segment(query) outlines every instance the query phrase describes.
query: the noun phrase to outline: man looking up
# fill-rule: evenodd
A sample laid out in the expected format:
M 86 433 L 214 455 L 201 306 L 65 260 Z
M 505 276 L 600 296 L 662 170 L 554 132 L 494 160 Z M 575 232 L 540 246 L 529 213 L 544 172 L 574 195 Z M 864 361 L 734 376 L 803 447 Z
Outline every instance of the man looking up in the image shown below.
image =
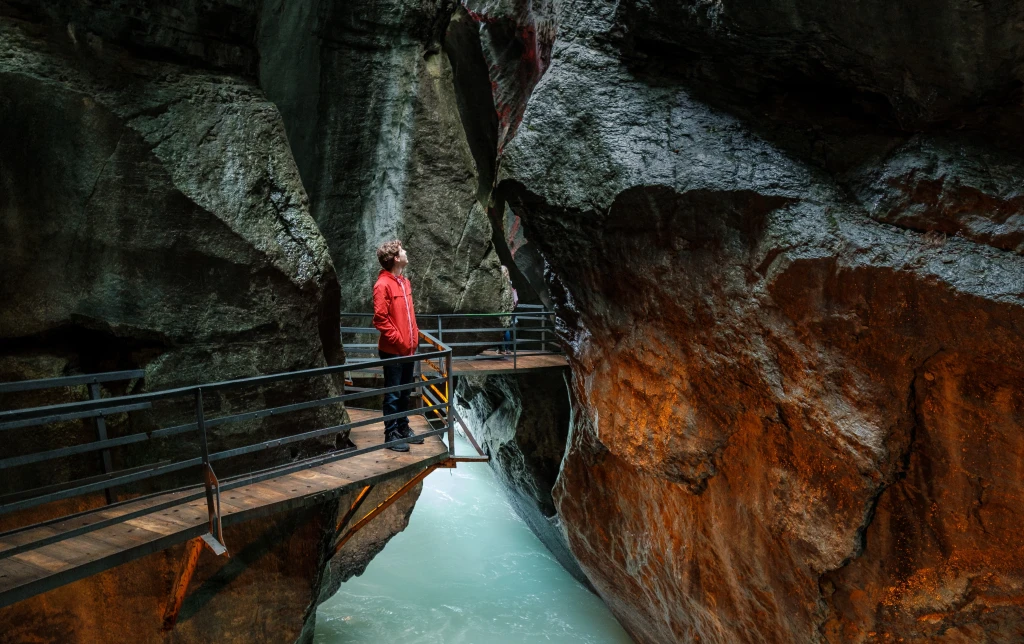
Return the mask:
M 373 326 L 381 332 L 378 344 L 379 358 L 384 359 L 413 355 L 417 350 L 419 332 L 415 317 L 410 281 L 402 274 L 408 263 L 406 251 L 397 239 L 382 244 L 376 251 L 378 260 L 382 267 L 373 289 Z M 385 388 L 413 383 L 414 361 L 383 366 Z M 410 388 L 399 391 L 383 394 L 383 416 L 407 411 L 409 404 Z M 385 442 L 413 436 L 407 417 L 385 421 Z M 404 443 L 389 448 L 401 452 L 409 451 L 408 445 Z M 420 444 L 424 440 L 420 438 L 409 442 Z

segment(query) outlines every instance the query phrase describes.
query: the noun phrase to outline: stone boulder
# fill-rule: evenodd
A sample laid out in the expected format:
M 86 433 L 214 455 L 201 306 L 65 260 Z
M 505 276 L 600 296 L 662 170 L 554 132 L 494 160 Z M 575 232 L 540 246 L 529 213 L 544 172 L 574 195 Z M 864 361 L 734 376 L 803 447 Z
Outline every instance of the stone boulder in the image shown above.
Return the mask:
M 767 82 L 750 71 L 788 67 L 789 43 L 824 38 L 820 21 L 795 22 L 777 39 L 772 20 L 791 6 L 772 2 L 745 16 L 736 3 L 621 3 L 615 8 L 583 0 L 563 3 L 550 65 L 530 96 L 521 125 L 502 155 L 498 186 L 550 266 L 549 284 L 573 370 L 574 425 L 553 497 L 572 551 L 595 588 L 638 642 L 751 642 L 1014 641 L 1022 636 L 1024 571 L 1013 527 L 1024 486 L 1006 473 L 1022 454 L 1019 390 L 1024 383 L 1024 265 L 1013 237 L 1017 156 L 992 142 L 994 132 L 966 129 L 953 136 L 919 137 L 870 112 L 795 126 L 804 116 L 822 113 L 804 94 L 790 94 L 773 113 L 732 108 L 733 86 Z M 914 72 L 918 87 L 953 88 L 942 101 L 927 103 L 901 89 L 890 97 L 918 122 L 980 108 L 1013 84 L 1020 35 L 997 27 L 978 55 L 975 86 L 956 74 Z M 886 89 L 889 62 L 904 51 L 885 39 L 897 27 L 879 19 L 876 30 L 860 29 L 867 51 L 857 67 L 839 55 L 831 40 L 812 52 L 830 73 L 805 77 L 833 99 L 832 84 Z M 698 59 L 712 51 L 735 82 L 717 96 L 679 60 L 684 49 Z M 952 8 L 943 4 L 918 17 L 903 3 L 911 25 L 945 21 L 960 43 L 970 42 Z M 937 39 L 920 56 L 949 62 L 949 40 Z M 1015 5 L 968 9 L 994 25 Z M 676 47 L 637 49 L 624 33 Z M 756 69 L 733 63 L 751 49 L 764 59 Z M 821 152 L 852 151 L 846 162 L 822 162 Z M 806 10 L 844 15 L 868 7 Z
M 0 295 L 9 304 L 0 315 L 0 335 L 5 344 L 6 380 L 128 368 L 146 368 L 145 388 L 150 390 L 319 366 L 342 360 L 338 324 L 338 284 L 325 243 L 309 213 L 307 199 L 287 145 L 279 113 L 253 84 L 240 78 L 138 59 L 118 47 L 29 23 L 6 21 L 0 24 L 0 85 L 4 86 L 0 106 L 6 126 L 0 134 L 0 206 L 2 281 Z M 323 410 L 313 416 L 316 422 L 337 424 L 344 412 Z M 334 392 L 333 381 L 308 382 L 309 394 Z M 248 404 L 282 399 L 290 393 L 260 392 Z

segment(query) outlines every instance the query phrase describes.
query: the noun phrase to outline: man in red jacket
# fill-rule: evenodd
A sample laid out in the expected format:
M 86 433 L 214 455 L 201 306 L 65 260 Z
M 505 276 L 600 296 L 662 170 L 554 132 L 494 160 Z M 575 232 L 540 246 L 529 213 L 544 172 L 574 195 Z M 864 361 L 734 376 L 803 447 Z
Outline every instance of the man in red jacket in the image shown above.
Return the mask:
M 376 251 L 378 260 L 382 267 L 373 289 L 374 327 L 380 331 L 378 349 L 380 358 L 385 359 L 413 355 L 417 349 L 419 332 L 415 317 L 410 281 L 402 275 L 408 263 L 407 254 L 397 239 L 383 243 Z M 384 388 L 412 383 L 415 362 L 410 361 L 399 364 L 384 366 Z M 409 405 L 410 389 L 384 394 L 383 416 L 406 411 Z M 406 416 L 395 420 L 385 421 L 385 442 L 414 436 Z M 396 451 L 409 452 L 408 444 L 403 443 L 389 448 Z M 424 439 L 420 438 L 409 442 L 422 443 Z

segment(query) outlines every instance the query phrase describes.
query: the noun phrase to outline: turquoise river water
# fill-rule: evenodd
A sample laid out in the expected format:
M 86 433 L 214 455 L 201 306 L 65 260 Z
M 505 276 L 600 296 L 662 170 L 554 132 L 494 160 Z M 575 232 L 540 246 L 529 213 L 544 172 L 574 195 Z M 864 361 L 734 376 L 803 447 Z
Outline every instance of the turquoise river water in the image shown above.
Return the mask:
M 427 477 L 407 529 L 392 539 L 362 575 L 345 582 L 337 594 L 318 608 L 314 644 L 402 644 L 411 643 L 464 644 L 512 644 L 542 642 L 604 644 L 625 644 L 632 642 L 602 602 L 566 573 L 513 510 L 488 464 L 464 462 L 455 470 L 438 470 Z M 459 454 L 471 448 L 460 444 Z

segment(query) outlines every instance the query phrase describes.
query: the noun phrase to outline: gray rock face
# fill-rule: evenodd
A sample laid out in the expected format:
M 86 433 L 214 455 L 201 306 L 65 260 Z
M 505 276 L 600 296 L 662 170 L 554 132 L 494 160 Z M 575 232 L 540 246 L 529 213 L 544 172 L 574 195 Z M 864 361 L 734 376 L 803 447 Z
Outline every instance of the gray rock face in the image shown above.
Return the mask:
M 122 40 L 103 38 L 110 13 L 98 13 L 96 25 L 22 21 L 5 4 L 0 11 L 0 254 L 0 381 L 129 368 L 146 368 L 145 381 L 111 384 L 109 393 L 136 392 L 331 364 L 343 360 L 338 334 L 339 287 L 326 244 L 314 222 L 279 112 L 253 81 L 233 73 L 205 70 L 207 59 L 185 65 L 151 58 L 166 32 L 156 27 L 152 47 L 125 49 L 143 31 L 118 32 Z M 203 562 L 178 631 L 166 634 L 158 628 L 163 604 L 180 563 L 181 548 L 171 549 L 4 609 L 0 641 L 96 639 L 115 641 L 251 641 L 267 635 L 293 640 L 309 629 L 325 575 L 337 502 L 232 527 L 226 535 L 234 557 Z M 240 411 L 338 392 L 332 379 L 304 381 L 300 390 L 274 388 L 207 400 L 207 414 Z M 214 449 L 257 435 L 293 434 L 296 421 L 323 428 L 345 421 L 343 409 L 327 408 L 306 416 L 236 425 L 213 432 Z M 344 554 L 349 575 L 365 565 L 405 523 L 415 497 L 411 495 L 386 518 L 360 536 Z M 23 468 L 3 480 L 3 491 L 100 473 L 90 459 L 69 459 L 45 468 Z M 77 421 L 7 441 L 7 454 L 37 450 L 55 440 L 76 443 L 96 438 Z M 345 436 L 335 436 L 218 467 L 220 476 L 335 447 Z M 153 429 L 192 411 L 162 408 L 151 413 L 108 418 L 111 436 Z M 195 452 L 196 446 L 178 436 L 172 445 L 114 450 L 115 468 L 130 467 L 135 458 Z M 30 399 L 0 401 L 4 407 L 83 398 L 82 391 L 65 391 Z M 31 516 L 5 516 L 0 530 L 53 515 L 47 506 Z M 64 512 L 102 505 L 102 498 L 82 497 Z M 110 628 L 123 623 L 142 624 L 138 630 Z
M 622 42 L 630 56 L 654 58 L 687 74 L 689 82 L 707 89 L 714 85 L 745 96 L 803 89 L 820 94 L 840 89 L 851 106 L 858 105 L 878 119 L 892 120 L 909 127 L 960 117 L 969 110 L 1013 101 L 1024 78 L 1024 48 L 1019 25 L 1024 16 L 1024 6 L 1011 0 L 980 4 L 965 3 L 960 0 L 887 2 L 821 3 L 799 0 L 777 0 L 769 3 L 744 0 L 629 0 L 609 9 L 586 2 L 567 2 L 567 14 L 616 14 L 601 36 Z M 582 23 L 580 19 L 570 18 L 565 22 Z
M 0 5 L 0 14 L 36 23 L 46 23 L 54 25 L 73 39 L 94 47 L 115 44 L 145 58 L 174 61 L 194 66 L 229 71 L 252 77 L 256 72 L 259 56 L 253 45 L 253 37 L 259 22 L 262 0 L 154 0 L 143 2 L 136 0 L 66 0 L 59 2 L 35 2 L 31 0 L 4 0 Z
M 939 233 L 934 242 L 939 243 L 947 236 L 957 236 L 1020 254 L 1024 251 L 1024 194 L 1019 181 L 1024 174 L 1024 158 L 967 140 L 922 138 L 912 140 L 883 160 L 876 159 L 862 167 L 864 174 L 851 181 L 851 188 L 873 218 L 905 228 Z
M 550 284 L 573 369 L 574 426 L 553 496 L 573 553 L 595 588 L 639 642 L 749 642 L 1012 641 L 1020 637 L 1024 615 L 1017 607 L 1024 575 L 1010 528 L 1023 488 L 999 472 L 1023 451 L 1017 395 L 1024 381 L 1024 262 L 1014 249 L 1017 160 L 974 131 L 924 138 L 892 129 L 878 113 L 829 118 L 820 132 L 800 118 L 822 113 L 795 92 L 770 113 L 729 108 L 739 86 L 762 83 L 749 71 L 786 64 L 790 43 L 818 40 L 820 22 L 791 23 L 776 43 L 773 18 L 792 15 L 790 4 L 770 3 L 742 18 L 739 3 L 709 3 L 690 13 L 687 3 L 595 3 L 563 2 L 550 66 L 530 96 L 522 122 L 500 161 L 499 188 L 552 268 Z M 888 96 L 918 122 L 977 107 L 1014 81 L 1019 33 L 1000 31 L 998 52 L 981 47 L 976 83 L 914 69 L 915 83 L 956 84 L 946 100 L 928 103 L 902 89 Z M 867 90 L 886 86 L 884 62 L 902 54 L 883 25 L 863 35 L 869 56 L 853 66 L 827 42 L 810 57 L 828 65 L 805 79 Z M 710 98 L 704 78 L 677 64 L 683 49 L 697 59 L 717 51 L 733 83 Z M 943 4 L 912 24 L 954 19 Z M 949 63 L 948 39 L 922 51 Z M 758 68 L 736 60 L 749 52 L 766 58 Z M 976 8 L 986 20 L 1000 21 L 1000 7 Z M 659 39 L 678 48 L 667 54 L 650 45 Z M 844 162 L 822 158 L 844 149 L 850 152 Z M 624 33 L 652 41 L 639 48 Z M 736 45 L 733 33 L 753 36 Z
M 328 242 L 341 279 L 343 309 L 367 312 L 378 267 L 373 250 L 384 240 L 401 237 L 410 255 L 410 271 L 420 312 L 498 311 L 502 282 L 486 211 L 489 177 L 482 192 L 476 158 L 462 127 L 450 58 L 458 52 L 443 53 L 441 43 L 454 7 L 434 0 L 415 3 L 382 0 L 368 3 L 317 3 L 312 6 L 272 2 L 264 8 L 260 40 L 261 61 L 260 80 L 269 97 L 280 105 L 300 170 L 310 195 L 313 215 Z
M 491 455 L 491 467 L 497 475 L 517 512 L 562 565 L 578 580 L 589 587 L 589 582 L 570 551 L 555 508 L 552 492 L 566 448 L 571 414 L 564 373 L 548 371 L 517 375 L 461 376 L 457 382 L 456 399 L 459 411 L 486 452 Z
M 337 330 L 338 287 L 326 246 L 309 214 L 306 197 L 288 149 L 279 115 L 256 87 L 241 79 L 135 59 L 110 44 L 104 49 L 79 43 L 64 33 L 45 39 L 43 29 L 4 22 L 0 66 L 4 123 L 0 166 L 3 280 L 0 297 L 10 304 L 0 316 L 0 336 L 7 339 L 10 355 L 64 355 L 81 371 L 146 366 L 148 388 L 158 388 L 325 364 L 341 359 Z

